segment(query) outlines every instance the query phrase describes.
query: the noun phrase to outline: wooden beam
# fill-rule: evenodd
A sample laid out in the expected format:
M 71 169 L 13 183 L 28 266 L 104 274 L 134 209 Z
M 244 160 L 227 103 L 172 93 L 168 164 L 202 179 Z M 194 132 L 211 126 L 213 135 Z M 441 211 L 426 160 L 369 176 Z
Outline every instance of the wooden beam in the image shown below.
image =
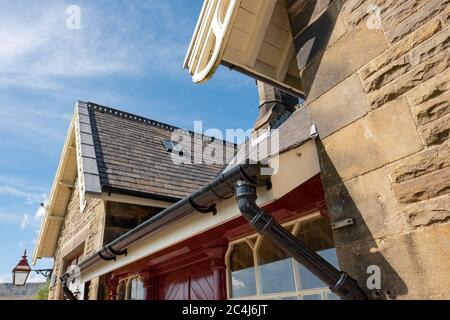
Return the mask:
M 65 181 L 59 181 L 58 183 L 59 185 L 67 188 L 71 190 L 73 189 L 74 185 L 74 183 L 73 182 Z
M 281 82 L 283 83 L 295 53 L 293 40 L 291 35 L 290 34 L 287 38 L 285 45 L 283 49 L 280 57 L 278 66 L 276 68 L 276 79 Z
M 260 50 L 270 23 L 273 12 L 277 1 L 275 0 L 260 1 L 262 2 L 258 18 L 255 24 L 252 36 L 248 44 L 247 51 L 247 60 L 246 64 L 250 67 L 254 66 L 258 57 Z

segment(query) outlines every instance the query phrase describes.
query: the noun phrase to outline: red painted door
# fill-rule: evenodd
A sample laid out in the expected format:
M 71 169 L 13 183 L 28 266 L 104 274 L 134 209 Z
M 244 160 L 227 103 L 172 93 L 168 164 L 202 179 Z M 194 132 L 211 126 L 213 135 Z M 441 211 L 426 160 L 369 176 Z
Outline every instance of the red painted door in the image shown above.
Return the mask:
M 157 300 L 214 300 L 214 280 L 212 271 L 211 271 L 209 262 L 202 262 L 161 276 L 156 278 L 157 290 Z

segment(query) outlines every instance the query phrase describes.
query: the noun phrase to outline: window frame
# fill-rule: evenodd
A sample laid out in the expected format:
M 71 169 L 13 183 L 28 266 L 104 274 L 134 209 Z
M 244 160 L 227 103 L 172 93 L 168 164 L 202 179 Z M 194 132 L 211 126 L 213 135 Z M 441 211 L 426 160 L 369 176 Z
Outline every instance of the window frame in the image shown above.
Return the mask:
M 116 292 L 117 296 L 119 296 L 119 291 L 122 287 L 122 283 L 124 283 L 124 289 L 125 293 L 124 294 L 123 301 L 131 301 L 131 297 L 132 291 L 131 293 L 132 285 L 132 281 L 136 280 L 141 282 L 144 283 L 144 279 L 139 275 L 133 275 L 120 279 Z M 142 302 L 146 300 L 146 294 L 144 286 L 143 288 L 143 298 Z M 140 300 L 135 300 L 138 301 Z
M 292 258 L 291 259 L 294 280 L 295 282 L 295 291 L 289 291 L 270 294 L 265 294 L 261 293 L 261 276 L 258 263 L 259 263 L 259 254 L 258 250 L 263 240 L 264 236 L 256 234 L 253 234 L 230 242 L 225 257 L 226 271 L 226 284 L 227 298 L 230 300 L 280 300 L 284 298 L 295 296 L 298 300 L 302 300 L 302 296 L 317 295 L 321 295 L 323 300 L 329 300 L 328 295 L 332 293 L 328 287 L 308 289 L 301 289 L 301 276 L 298 269 L 299 262 Z M 236 297 L 232 297 L 231 261 L 230 258 L 235 245 L 245 241 L 252 250 L 253 254 L 254 268 L 256 287 L 256 295 L 252 296 Z M 296 235 L 300 229 L 300 225 L 313 220 L 321 216 L 319 212 L 311 214 L 285 223 L 281 225 L 286 228 L 293 226 L 291 234 Z M 257 239 L 254 241 L 250 240 L 252 239 Z

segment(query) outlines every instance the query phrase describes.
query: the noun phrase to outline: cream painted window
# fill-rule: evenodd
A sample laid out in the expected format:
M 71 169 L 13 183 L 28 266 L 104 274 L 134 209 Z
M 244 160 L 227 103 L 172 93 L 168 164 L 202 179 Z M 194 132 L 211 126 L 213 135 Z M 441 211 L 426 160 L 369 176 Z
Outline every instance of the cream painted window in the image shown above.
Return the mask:
M 141 278 L 137 276 L 134 276 L 129 278 L 121 280 L 119 283 L 117 291 L 117 300 L 145 300 L 145 291 L 143 282 Z
M 266 299 L 289 300 L 322 300 L 339 299 L 336 295 L 332 294 L 326 285 L 300 264 L 288 256 L 268 239 L 262 236 L 252 236 L 232 243 L 229 248 L 227 261 L 228 269 L 227 277 L 228 285 L 228 295 L 230 299 Z M 339 268 L 330 225 L 328 221 L 319 215 L 313 217 L 305 218 L 286 224 L 285 228 L 308 245 L 334 266 Z

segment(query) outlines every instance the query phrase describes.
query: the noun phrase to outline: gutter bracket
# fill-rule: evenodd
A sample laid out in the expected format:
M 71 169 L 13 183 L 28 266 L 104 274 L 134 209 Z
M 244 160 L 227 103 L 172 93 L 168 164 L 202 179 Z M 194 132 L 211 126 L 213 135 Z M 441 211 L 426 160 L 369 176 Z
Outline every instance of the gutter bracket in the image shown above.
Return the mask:
M 202 207 L 198 205 L 190 198 L 188 199 L 191 206 L 197 211 L 203 214 L 207 214 L 212 212 L 214 216 L 217 214 L 217 209 L 215 204 L 209 207 Z
M 99 250 L 98 255 L 102 260 L 107 261 L 114 261 L 112 260 L 116 261 L 116 257 L 114 256 L 106 257 L 108 256 L 102 255 L 104 254 L 100 251 Z
M 107 250 L 112 253 L 115 257 L 125 255 L 126 257 L 128 253 L 127 249 L 121 250 L 122 251 L 117 251 L 112 248 L 112 246 L 109 246 L 108 245 Z

